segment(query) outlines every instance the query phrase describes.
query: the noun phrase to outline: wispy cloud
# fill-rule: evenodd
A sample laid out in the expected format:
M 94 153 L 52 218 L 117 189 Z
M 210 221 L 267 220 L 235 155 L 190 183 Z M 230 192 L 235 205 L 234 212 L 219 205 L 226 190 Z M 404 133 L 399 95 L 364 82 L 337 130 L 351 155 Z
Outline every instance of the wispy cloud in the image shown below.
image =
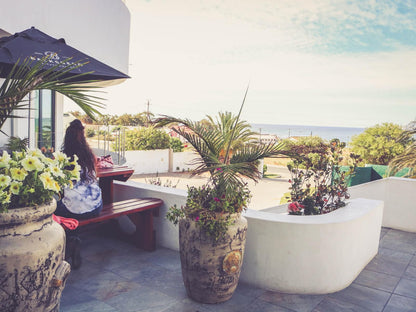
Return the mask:
M 222 110 L 236 110 L 249 79 L 251 84 L 246 111 L 249 121 L 276 123 L 302 123 L 317 124 L 322 123 L 322 114 L 331 115 L 331 124 L 366 126 L 379 122 L 391 121 L 404 124 L 416 116 L 416 81 L 413 76 L 416 71 L 416 0 L 399 1 L 391 0 L 257 0 L 207 0 L 203 1 L 185 0 L 167 1 L 157 0 L 147 1 L 129 0 L 132 15 L 131 48 L 131 72 L 132 80 L 110 91 L 109 113 L 118 113 L 121 101 L 127 112 L 141 111 L 149 98 L 153 112 L 198 119 Z M 363 112 L 365 116 L 357 117 L 358 112 Z

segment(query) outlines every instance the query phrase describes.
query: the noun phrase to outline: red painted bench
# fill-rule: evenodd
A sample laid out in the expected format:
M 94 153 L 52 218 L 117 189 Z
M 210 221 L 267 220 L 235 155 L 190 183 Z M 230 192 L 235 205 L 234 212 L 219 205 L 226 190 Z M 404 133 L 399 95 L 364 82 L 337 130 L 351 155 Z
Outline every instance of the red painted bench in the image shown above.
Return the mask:
M 153 228 L 153 216 L 159 216 L 159 207 L 163 204 L 162 200 L 154 198 L 134 198 L 131 199 L 105 204 L 101 212 L 97 217 L 79 221 L 79 227 L 116 218 L 123 215 L 127 215 L 136 226 L 136 231 L 132 236 L 134 242 L 138 247 L 148 251 L 154 251 L 156 248 L 156 234 Z

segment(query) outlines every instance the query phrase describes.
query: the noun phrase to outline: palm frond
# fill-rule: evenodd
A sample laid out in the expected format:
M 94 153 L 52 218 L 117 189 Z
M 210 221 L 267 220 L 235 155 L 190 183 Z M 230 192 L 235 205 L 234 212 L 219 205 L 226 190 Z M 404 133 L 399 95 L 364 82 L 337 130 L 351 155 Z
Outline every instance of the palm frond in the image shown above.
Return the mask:
M 24 100 L 25 96 L 32 91 L 44 89 L 58 92 L 69 98 L 79 105 L 84 112 L 94 120 L 96 115 L 100 113 L 98 109 L 106 107 L 100 102 L 104 99 L 100 97 L 88 94 L 92 92 L 97 92 L 98 87 L 84 84 L 94 82 L 90 80 L 82 80 L 82 77 L 90 73 L 84 73 L 67 77 L 68 72 L 85 64 L 83 63 L 70 63 L 66 60 L 47 69 L 45 67 L 49 60 L 50 56 L 42 58 L 40 61 L 34 61 L 28 58 L 20 62 L 20 60 L 15 64 L 3 83 L 0 87 L 0 130 L 6 119 L 16 117 L 11 113 L 17 109 L 28 109 L 28 102 Z M 78 82 L 73 81 L 78 80 Z

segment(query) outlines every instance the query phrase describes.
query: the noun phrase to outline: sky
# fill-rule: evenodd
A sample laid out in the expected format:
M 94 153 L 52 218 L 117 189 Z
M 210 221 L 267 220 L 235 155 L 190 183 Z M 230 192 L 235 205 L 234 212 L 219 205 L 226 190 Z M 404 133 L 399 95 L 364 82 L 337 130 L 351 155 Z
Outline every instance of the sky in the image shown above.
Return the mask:
M 248 85 L 249 89 L 241 118 L 253 123 L 362 127 L 388 122 L 405 125 L 416 118 L 416 0 L 348 0 L 221 0 L 149 0 L 126 0 L 131 16 L 131 33 L 129 74 L 133 79 L 106 89 L 107 109 L 102 113 L 115 114 L 129 113 L 133 114 L 145 111 L 149 101 L 151 113 L 199 120 L 208 115 L 215 115 L 220 111 L 238 112 Z

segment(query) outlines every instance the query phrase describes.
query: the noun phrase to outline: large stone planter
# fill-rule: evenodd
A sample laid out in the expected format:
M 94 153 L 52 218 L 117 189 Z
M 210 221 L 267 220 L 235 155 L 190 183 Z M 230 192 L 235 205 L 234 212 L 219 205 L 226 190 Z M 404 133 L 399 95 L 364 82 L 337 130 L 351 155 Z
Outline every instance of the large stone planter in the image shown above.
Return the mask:
M 54 199 L 50 204 L 37 207 L 29 207 L 10 210 L 6 213 L 0 213 L 0 311 L 5 312 L 35 311 L 39 312 L 59 311 L 59 302 L 66 279 L 70 271 L 70 265 L 64 261 L 65 239 L 65 233 L 62 227 L 51 219 L 56 207 L 56 203 Z
M 223 302 L 231 298 L 237 286 L 240 274 L 243 259 L 247 227 L 247 220 L 238 214 L 233 215 L 236 221 L 234 225 L 230 226 L 228 231 L 225 237 L 216 242 L 202 231 L 194 220 L 184 219 L 179 222 L 179 236 L 180 252 L 183 280 L 188 296 L 196 301 L 204 303 L 216 303 Z

